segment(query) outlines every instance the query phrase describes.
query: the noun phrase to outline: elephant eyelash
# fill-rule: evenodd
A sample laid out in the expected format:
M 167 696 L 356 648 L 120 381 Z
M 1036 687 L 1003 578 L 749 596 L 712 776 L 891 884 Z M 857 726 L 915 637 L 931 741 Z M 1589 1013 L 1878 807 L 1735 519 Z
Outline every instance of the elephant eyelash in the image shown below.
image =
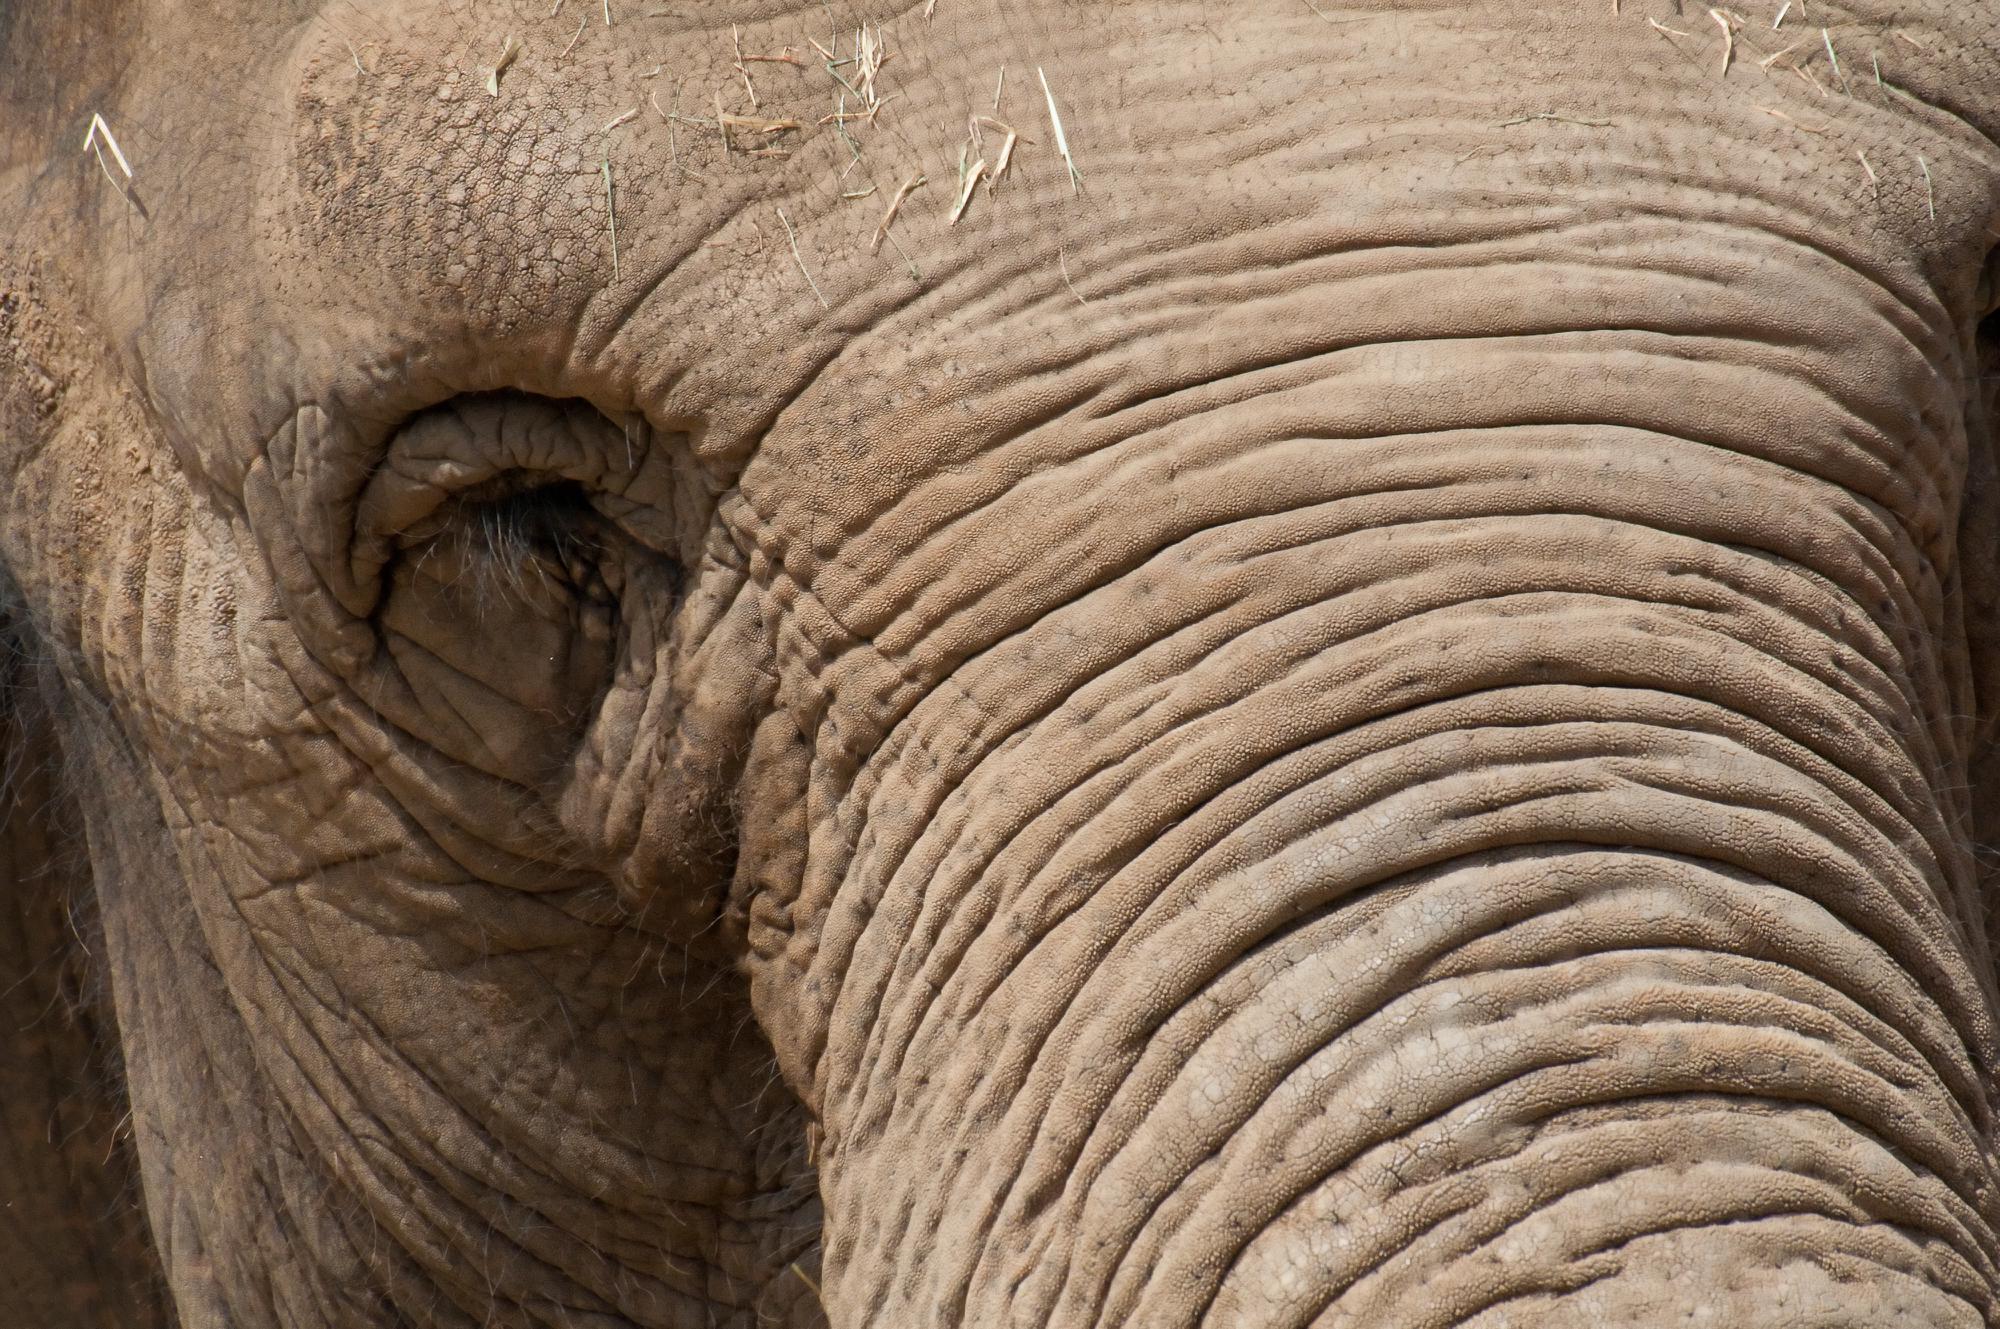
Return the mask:
M 484 493 L 472 490 L 453 501 L 438 528 L 413 555 L 419 571 L 446 549 L 455 552 L 467 571 L 450 579 L 455 584 L 468 574 L 474 579 L 471 589 L 480 601 L 525 601 L 535 592 L 576 589 L 605 550 L 598 529 L 600 518 L 582 486 L 568 481 L 526 487 L 511 477 L 502 477 Z
M 489 558 L 498 566 L 518 566 L 535 559 L 553 556 L 555 562 L 566 565 L 581 555 L 595 555 L 602 547 L 590 534 L 597 514 L 580 486 L 568 481 L 514 492 L 499 499 L 464 503 Z

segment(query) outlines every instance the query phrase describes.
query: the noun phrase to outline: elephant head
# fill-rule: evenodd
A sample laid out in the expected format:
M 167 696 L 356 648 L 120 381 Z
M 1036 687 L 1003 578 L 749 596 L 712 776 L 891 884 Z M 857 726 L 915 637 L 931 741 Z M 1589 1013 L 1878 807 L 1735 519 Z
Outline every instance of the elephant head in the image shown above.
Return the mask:
M 2000 1316 L 1993 873 L 1981 842 L 2000 833 L 2000 492 L 1994 459 L 2000 214 L 2000 19 L 1967 0 L 1326 0 L 833 4 L 544 0 L 53 0 L 0 13 L 0 566 L 7 588 L 4 836 L 0 1265 L 34 1324 L 703 1326 L 1976 1325 Z

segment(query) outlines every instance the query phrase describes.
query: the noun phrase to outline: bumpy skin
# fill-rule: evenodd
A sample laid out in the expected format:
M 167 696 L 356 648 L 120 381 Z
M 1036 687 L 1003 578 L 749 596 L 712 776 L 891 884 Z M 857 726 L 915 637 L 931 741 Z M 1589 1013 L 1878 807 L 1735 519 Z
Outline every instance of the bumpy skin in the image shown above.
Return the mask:
M 944 0 L 898 12 L 783 4 L 480 6 L 443 0 L 126 5 L 79 1 L 0 9 L 0 540 L 23 671 L 52 722 L 5 729 L 39 779 L 9 787 L 3 980 L 49 992 L 67 871 L 106 1005 L 57 1031 L 2 1025 L 52 1069 L 21 1092 L 82 1122 L 52 1156 L 8 1090 L 0 1262 L 33 1324 L 139 1323 L 153 1263 L 185 1326 L 552 1325 L 1977 1325 L 2000 1318 L 1993 961 L 1982 841 L 2000 837 L 2000 541 L 1993 450 L 2000 36 L 1992 6 L 1949 0 L 1681 7 L 1676 0 L 1415 0 L 1217 5 Z M 960 203 L 954 164 L 976 114 L 1020 130 L 1008 174 Z M 114 1225 L 128 1135 L 150 1239 Z M 133 169 L 77 147 L 100 112 Z M 884 245 L 870 247 L 889 198 L 921 172 Z M 891 58 L 853 64 L 861 24 Z

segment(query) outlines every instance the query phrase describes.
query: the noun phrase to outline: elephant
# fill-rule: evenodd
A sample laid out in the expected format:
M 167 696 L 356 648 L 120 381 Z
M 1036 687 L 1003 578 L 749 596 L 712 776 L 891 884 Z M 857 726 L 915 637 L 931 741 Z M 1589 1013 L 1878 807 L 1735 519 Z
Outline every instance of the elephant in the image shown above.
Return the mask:
M 1137 1326 L 1967 1326 L 2000 1321 L 1994 907 L 2000 861 L 2000 9 L 1967 0 L 1066 0 L 275 0 L 46 0 L 0 11 L 0 1135 L 0 1320 L 45 1326 Z

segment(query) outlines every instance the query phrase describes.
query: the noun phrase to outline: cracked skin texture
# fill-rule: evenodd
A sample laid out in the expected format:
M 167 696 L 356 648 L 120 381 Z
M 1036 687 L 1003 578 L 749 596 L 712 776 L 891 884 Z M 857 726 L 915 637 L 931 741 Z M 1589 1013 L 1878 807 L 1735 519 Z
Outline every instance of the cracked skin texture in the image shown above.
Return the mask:
M 568 5 L 59 2 L 0 11 L 0 546 L 8 645 L 0 835 L 0 1278 L 25 1324 L 233 1326 L 1047 1326 L 1976 1325 L 2000 1319 L 1991 843 L 2000 838 L 2000 498 L 1994 455 L 2000 31 L 1990 5 L 1861 1 L 1678 14 L 1675 0 L 1207 5 L 940 0 L 933 11 L 750 3 Z M 842 92 L 810 49 L 886 33 L 872 121 L 822 125 Z M 947 222 L 971 114 L 1021 130 L 1010 173 Z M 93 112 L 111 127 L 134 175 L 75 151 Z M 885 246 L 869 247 L 888 198 L 922 172 Z M 1055 150 L 1040 74 L 1060 109 L 1082 189 Z M 800 130 L 716 135 L 717 109 Z

